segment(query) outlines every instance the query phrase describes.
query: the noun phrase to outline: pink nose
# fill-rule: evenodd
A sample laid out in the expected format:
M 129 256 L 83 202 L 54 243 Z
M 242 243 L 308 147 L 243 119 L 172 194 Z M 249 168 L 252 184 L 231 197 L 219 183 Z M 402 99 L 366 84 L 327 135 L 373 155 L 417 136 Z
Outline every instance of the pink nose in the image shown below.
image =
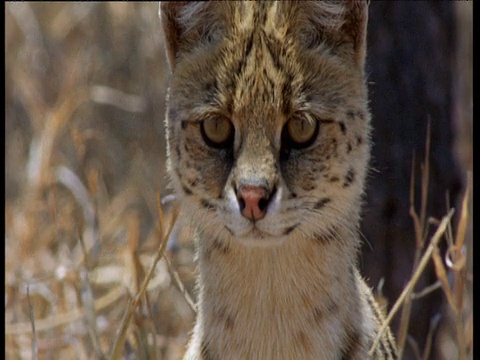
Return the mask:
M 249 219 L 254 221 L 262 219 L 265 215 L 268 202 L 268 197 L 267 190 L 263 186 L 249 185 L 241 186 L 237 194 L 239 204 L 242 215 Z

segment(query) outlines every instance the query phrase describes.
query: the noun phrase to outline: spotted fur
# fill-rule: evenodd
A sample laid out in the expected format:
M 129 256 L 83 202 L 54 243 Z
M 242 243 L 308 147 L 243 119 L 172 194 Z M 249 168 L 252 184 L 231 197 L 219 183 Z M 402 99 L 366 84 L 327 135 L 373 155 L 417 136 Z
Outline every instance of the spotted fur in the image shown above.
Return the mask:
M 161 2 L 161 15 L 168 58 L 172 71 L 167 114 L 168 169 L 184 215 L 196 224 L 199 274 L 198 285 L 198 316 L 184 359 L 369 359 L 368 352 L 384 318 L 357 269 L 357 254 L 360 241 L 358 226 L 370 148 L 370 115 L 367 104 L 366 78 L 364 72 L 367 2 L 348 1 L 260 2 Z M 239 185 L 245 180 L 262 184 L 269 196 L 265 216 L 254 221 L 242 216 L 238 198 Z M 218 148 L 207 142 L 201 129 L 204 119 L 225 118 L 233 125 L 234 136 L 230 145 Z M 309 146 L 295 148 L 285 134 L 286 123 L 295 117 L 318 125 Z M 372 359 L 396 359 L 395 343 L 389 330 L 383 336 Z

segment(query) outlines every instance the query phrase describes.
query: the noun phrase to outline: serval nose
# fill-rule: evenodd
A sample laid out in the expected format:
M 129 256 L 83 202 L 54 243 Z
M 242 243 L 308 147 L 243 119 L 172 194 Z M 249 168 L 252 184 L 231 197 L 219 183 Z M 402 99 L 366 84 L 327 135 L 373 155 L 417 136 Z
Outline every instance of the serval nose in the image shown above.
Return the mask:
M 254 221 L 262 219 L 266 214 L 268 204 L 272 196 L 273 192 L 269 191 L 267 183 L 262 181 L 253 181 L 251 182 L 241 182 L 237 192 L 237 198 L 241 214 L 248 219 Z

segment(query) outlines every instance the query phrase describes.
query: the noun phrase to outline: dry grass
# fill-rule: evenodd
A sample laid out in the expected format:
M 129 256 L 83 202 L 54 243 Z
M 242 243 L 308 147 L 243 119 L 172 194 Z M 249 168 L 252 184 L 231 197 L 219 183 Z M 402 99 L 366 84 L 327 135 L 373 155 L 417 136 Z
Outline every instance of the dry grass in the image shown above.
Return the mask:
M 74 358 L 85 359 L 110 357 L 124 312 L 136 295 L 161 243 L 156 196 L 158 191 L 165 192 L 165 147 L 163 125 L 166 73 L 163 45 L 159 31 L 158 4 L 102 3 L 8 3 L 6 7 L 6 186 L 5 191 L 6 251 L 5 276 L 6 308 L 6 354 L 8 359 L 33 358 Z M 178 358 L 182 352 L 195 315 L 172 279 L 180 276 L 190 292 L 194 282 L 194 273 L 192 244 L 188 242 L 170 258 L 179 275 L 169 272 L 166 261 L 162 259 L 154 269 L 147 287 L 125 333 L 123 355 L 139 358 Z
M 164 250 L 166 228 L 175 221 L 175 205 L 157 205 L 157 193 L 166 193 L 163 121 L 166 78 L 166 66 L 156 3 L 22 3 L 6 4 L 5 44 L 6 80 L 5 269 L 5 346 L 7 359 L 62 359 L 149 358 L 176 359 L 182 354 L 194 317 L 193 305 L 186 294 L 191 294 L 195 276 L 191 235 L 187 227 L 179 237 L 181 248 L 174 252 Z M 444 290 L 447 305 L 444 314 L 452 320 L 442 327 L 439 337 L 445 358 L 470 357 L 473 344 L 471 251 L 464 256 L 464 248 L 471 249 L 471 212 L 464 201 L 456 237 L 446 228 L 449 250 L 445 268 L 432 244 L 432 253 L 440 283 L 427 291 Z M 428 214 L 420 211 L 421 235 L 428 224 Z M 409 289 L 402 304 L 423 295 Z M 468 166 L 471 137 L 469 146 L 460 147 L 461 154 Z M 468 107 L 457 117 L 469 117 Z M 414 255 L 419 265 L 423 256 L 420 252 Z M 439 322 L 432 318 L 432 330 Z M 402 341 L 410 342 L 406 333 Z
M 411 302 L 439 288 L 443 290 L 449 307 L 445 312 L 453 312 L 454 317 L 449 323 L 455 327 L 455 339 L 452 351 L 456 353 L 455 358 L 462 360 L 473 357 L 473 342 L 469 334 L 473 333 L 473 324 L 471 320 L 473 313 L 471 298 L 469 303 L 464 302 L 465 295 L 467 295 L 467 267 L 465 242 L 466 238 L 466 230 L 471 219 L 468 208 L 471 190 L 471 178 L 468 179 L 466 189 L 460 209 L 460 214 L 457 232 L 454 239 L 451 230 L 452 219 L 455 209 L 447 209 L 448 213 L 440 221 L 433 218 L 427 219 L 427 197 L 429 180 L 430 134 L 430 124 L 428 124 L 425 154 L 425 160 L 421 168 L 421 193 L 420 214 L 415 208 L 414 181 L 415 183 L 414 159 L 412 163 L 412 171 L 410 189 L 410 214 L 414 222 L 416 245 L 411 278 L 405 286 L 401 294 L 392 307 L 372 347 L 372 353 L 376 346 L 381 336 L 398 311 L 402 309 L 400 325 L 397 342 L 400 359 L 403 355 L 407 339 L 412 347 L 417 358 L 425 360 L 429 359 L 432 352 L 432 343 L 433 335 L 440 320 L 440 314 L 431 319 L 430 327 L 425 347 L 422 354 L 414 339 L 408 337 L 408 329 L 411 318 Z M 425 288 L 414 294 L 415 287 L 427 265 L 433 259 L 437 281 L 426 289 Z M 441 240 L 447 241 L 447 250 L 444 263 L 441 258 L 439 244 Z M 426 246 L 430 225 L 437 225 L 437 229 Z

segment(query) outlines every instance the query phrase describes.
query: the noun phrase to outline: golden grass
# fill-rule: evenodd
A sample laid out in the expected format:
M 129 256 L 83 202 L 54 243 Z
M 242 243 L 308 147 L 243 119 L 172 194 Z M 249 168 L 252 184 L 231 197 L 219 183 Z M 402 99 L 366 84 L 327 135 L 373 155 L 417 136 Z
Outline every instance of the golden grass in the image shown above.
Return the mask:
M 6 7 L 6 170 L 5 229 L 6 355 L 8 359 L 39 358 L 74 358 L 85 359 L 110 357 L 124 311 L 135 297 L 147 273 L 151 279 L 143 289 L 142 301 L 125 333 L 123 356 L 134 353 L 137 358 L 178 358 L 183 351 L 195 315 L 181 293 L 172 283 L 174 277 L 181 277 L 185 284 L 184 294 L 192 289 L 194 282 L 193 247 L 188 236 L 181 236 L 182 248 L 171 256 L 171 267 L 178 270 L 171 273 L 164 258 L 148 273 L 160 243 L 155 193 L 166 188 L 163 122 L 166 74 L 166 65 L 157 16 L 158 4 L 104 3 L 8 3 Z

